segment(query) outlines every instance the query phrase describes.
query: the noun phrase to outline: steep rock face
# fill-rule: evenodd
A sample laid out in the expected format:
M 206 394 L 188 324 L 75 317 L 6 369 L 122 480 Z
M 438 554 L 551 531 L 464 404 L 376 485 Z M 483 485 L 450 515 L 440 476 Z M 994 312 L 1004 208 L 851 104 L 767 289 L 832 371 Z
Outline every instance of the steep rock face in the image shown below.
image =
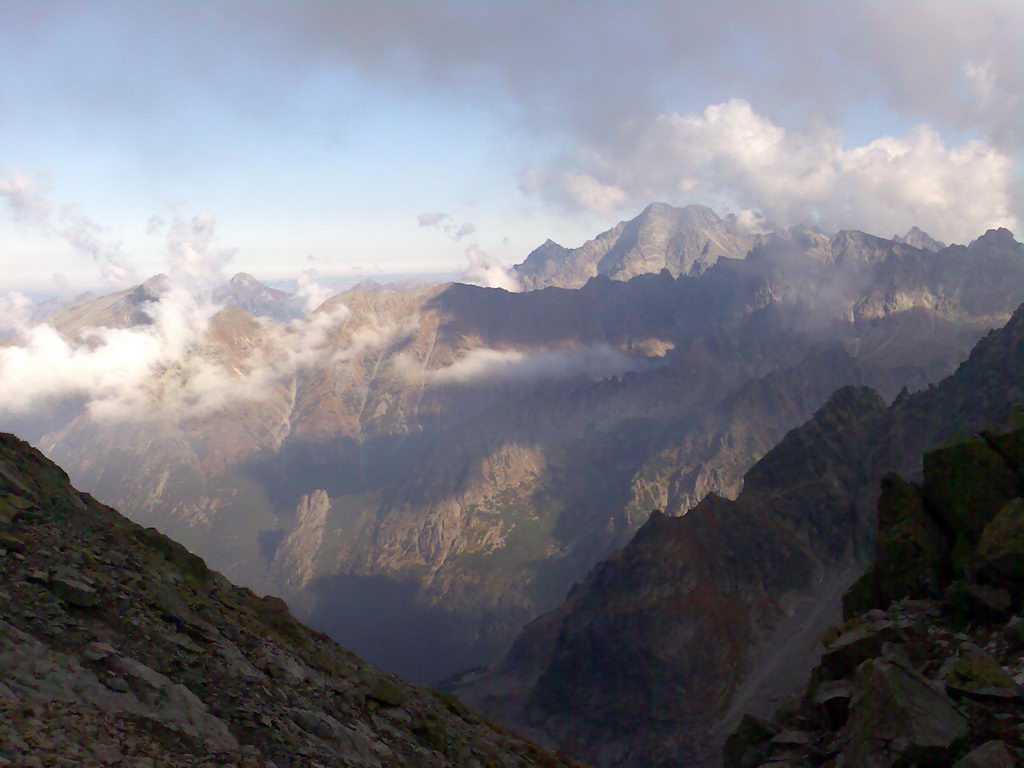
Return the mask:
M 0 591 L 5 609 L 0 624 L 0 743 L 5 761 L 28 765 L 106 765 L 294 767 L 322 764 L 358 766 L 572 766 L 508 732 L 489 725 L 449 695 L 411 685 L 375 669 L 325 637 L 296 622 L 282 600 L 235 587 L 178 544 L 152 529 L 144 529 L 71 487 L 64 472 L 12 435 L 0 435 Z
M 998 540 L 1000 549 L 1020 549 L 1024 485 L 1024 428 L 1006 433 L 987 432 L 925 454 L 923 484 L 909 483 L 895 474 L 885 478 L 879 500 L 876 561 L 844 597 L 844 623 L 824 635 L 825 654 L 803 693 L 776 713 L 775 723 L 747 719 L 729 739 L 724 752 L 725 768 L 783 764 L 887 767 L 904 764 L 953 765 L 958 768 L 1013 766 L 1024 760 L 1024 626 L 1019 615 L 1024 599 L 1024 570 L 992 567 L 1002 557 L 989 546 Z
M 496 659 L 526 622 L 558 604 L 571 584 L 631 537 L 655 506 L 680 514 L 709 493 L 736 495 L 744 471 L 842 384 L 870 385 L 891 399 L 905 386 L 916 390 L 950 372 L 989 325 L 1003 320 L 1024 297 L 1024 252 L 1011 240 L 983 238 L 946 256 L 852 232 L 831 239 L 811 230 L 795 230 L 765 239 L 745 260 L 723 256 L 698 275 L 643 274 L 625 282 L 597 277 L 578 290 L 548 289 L 515 294 L 463 285 L 432 285 L 400 292 L 350 291 L 332 298 L 304 321 L 280 325 L 228 306 L 213 317 L 206 339 L 187 353 L 230 384 L 220 406 L 195 414 L 184 394 L 187 365 L 159 371 L 145 397 L 145 419 L 112 422 L 54 408 L 35 438 L 87 488 L 146 524 L 156 525 L 252 588 L 284 593 L 301 615 L 380 663 L 426 681 Z M 330 504 L 322 525 L 310 526 L 298 511 L 314 491 L 324 491 Z M 413 652 L 402 642 L 411 626 L 431 642 Z
M 576 249 L 567 249 L 549 240 L 529 254 L 523 263 L 514 268 L 525 289 L 530 290 L 547 287 L 580 288 L 591 278 L 600 275 L 625 281 L 640 274 L 657 274 L 663 269 L 673 276 L 701 274 L 721 257 L 743 258 L 756 241 L 756 237 L 742 233 L 731 219 L 720 219 L 711 209 L 696 205 L 678 208 L 662 203 L 649 204 L 636 218 L 621 223 Z
M 722 741 L 743 710 L 770 715 L 782 694 L 804 681 L 819 652 L 816 639 L 839 611 L 839 598 L 874 551 L 876 484 L 892 468 L 912 477 L 921 476 L 920 457 L 926 447 L 991 424 L 1005 424 L 1024 403 L 1024 310 L 1021 306 L 1005 327 L 982 340 L 953 376 L 920 393 L 900 396 L 888 409 L 870 389 L 841 389 L 808 423 L 790 433 L 751 468 L 735 502 L 709 496 L 681 519 L 655 515 L 623 550 L 593 570 L 558 609 L 528 625 L 504 661 L 489 670 L 465 677 L 455 689 L 486 711 L 601 766 L 714 765 Z M 960 447 L 929 456 L 925 475 L 930 489 L 923 497 L 891 480 L 885 509 L 899 510 L 900 525 L 891 529 L 892 552 L 913 555 L 906 567 L 937 584 L 946 565 L 950 524 L 970 530 L 974 547 L 988 528 L 989 573 L 1013 573 L 1019 555 L 994 532 L 1016 530 L 1015 507 L 1007 504 L 1017 481 L 1007 473 L 1007 461 L 980 447 L 967 462 Z M 934 524 L 919 511 L 940 498 L 959 499 L 943 505 L 952 521 Z M 943 469 L 945 465 L 987 473 L 988 480 L 963 493 L 962 472 Z M 894 553 L 879 562 L 884 573 L 902 573 Z M 565 692 L 585 690 L 585 708 Z M 966 556 L 954 547 L 954 558 Z
M 905 243 L 914 247 L 936 252 L 946 247 L 944 243 L 933 238 L 918 227 L 914 225 L 904 236 L 894 235 L 892 239 L 896 242 Z

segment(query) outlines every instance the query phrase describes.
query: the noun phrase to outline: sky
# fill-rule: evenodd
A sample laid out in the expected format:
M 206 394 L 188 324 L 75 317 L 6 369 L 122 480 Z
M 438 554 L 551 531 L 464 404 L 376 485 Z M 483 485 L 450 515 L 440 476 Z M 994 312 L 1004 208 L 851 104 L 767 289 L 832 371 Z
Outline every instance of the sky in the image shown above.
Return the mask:
M 614 0 L 359 0 L 267 2 L 238 0 L 97 2 L 5 0 L 0 6 L 0 288 L 40 292 L 129 285 L 164 269 L 184 229 L 198 225 L 227 268 L 273 281 L 313 269 L 321 275 L 458 273 L 469 262 L 516 263 L 548 237 L 572 247 L 656 201 L 708 204 L 722 214 L 746 211 L 751 227 L 813 223 L 827 230 L 853 227 L 888 237 L 918 225 L 946 242 L 967 242 L 994 225 L 1019 229 L 1024 215 L 1024 1 L 793 2 Z

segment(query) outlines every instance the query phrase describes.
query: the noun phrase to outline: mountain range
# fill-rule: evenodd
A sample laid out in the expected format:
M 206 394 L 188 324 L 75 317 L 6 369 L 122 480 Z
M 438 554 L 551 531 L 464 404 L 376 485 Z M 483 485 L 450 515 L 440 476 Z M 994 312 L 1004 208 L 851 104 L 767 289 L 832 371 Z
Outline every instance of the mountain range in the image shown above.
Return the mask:
M 4 420 L 66 468 L 78 486 L 181 541 L 237 582 L 285 597 L 299 616 L 387 668 L 427 682 L 498 660 L 527 622 L 552 609 L 601 560 L 628 543 L 655 507 L 679 516 L 709 494 L 735 498 L 747 469 L 844 385 L 871 386 L 888 402 L 904 388 L 920 390 L 951 372 L 987 329 L 1002 325 L 1024 297 L 1024 249 L 1006 229 L 989 231 L 970 244 L 944 247 L 915 231 L 895 240 L 847 230 L 830 236 L 807 227 L 754 235 L 705 208 L 655 205 L 575 250 L 546 243 L 516 268 L 524 293 L 457 284 L 416 284 L 383 291 L 368 285 L 332 297 L 307 316 L 296 317 L 294 300 L 238 275 L 216 297 L 221 309 L 204 316 L 201 335 L 114 408 L 101 409 L 77 395 Z M 85 328 L 154 328 L 173 296 L 159 277 L 133 289 L 58 309 L 47 320 L 65 338 L 86 345 Z M 422 641 L 414 650 L 405 640 L 412 632 Z

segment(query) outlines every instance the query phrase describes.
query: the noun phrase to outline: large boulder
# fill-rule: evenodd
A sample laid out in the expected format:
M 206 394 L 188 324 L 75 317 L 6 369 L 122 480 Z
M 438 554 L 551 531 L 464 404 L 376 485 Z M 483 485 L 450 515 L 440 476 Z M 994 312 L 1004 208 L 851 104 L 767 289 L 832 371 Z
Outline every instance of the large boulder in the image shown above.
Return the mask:
M 953 768 L 1014 768 L 1019 765 L 1017 758 L 1003 742 L 993 740 L 985 743 L 970 752 L 954 764 Z
M 1024 498 L 1018 497 L 1005 504 L 982 532 L 975 556 L 975 566 L 980 576 L 987 581 L 1006 587 L 1019 601 L 1024 594 Z
M 990 654 L 975 646 L 966 645 L 960 652 L 945 676 L 946 689 L 955 695 L 983 699 L 1012 699 L 1021 697 L 1021 689 L 1007 671 Z
M 968 721 L 945 694 L 937 689 L 924 677 L 898 661 L 888 658 L 878 658 L 867 661 L 860 666 L 854 679 L 854 689 L 848 722 L 841 732 L 842 754 L 836 768 L 888 768 L 893 765 L 932 765 L 950 761 L 957 747 L 969 734 Z
M 827 647 L 821 662 L 822 669 L 829 679 L 840 679 L 852 675 L 859 665 L 866 660 L 881 655 L 883 643 L 894 638 L 896 631 L 895 625 L 888 620 L 855 625 L 844 632 Z

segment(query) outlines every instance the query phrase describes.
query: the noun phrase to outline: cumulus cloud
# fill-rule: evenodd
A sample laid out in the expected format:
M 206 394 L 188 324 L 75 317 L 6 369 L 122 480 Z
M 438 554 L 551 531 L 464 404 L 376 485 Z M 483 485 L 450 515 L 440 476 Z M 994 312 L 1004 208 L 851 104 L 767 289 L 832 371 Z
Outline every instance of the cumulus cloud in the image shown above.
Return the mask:
M 169 226 L 166 239 L 171 279 L 176 283 L 196 291 L 208 291 L 225 280 L 224 268 L 234 257 L 235 249 L 214 248 L 213 241 L 216 228 L 216 215 L 212 212 L 204 210 L 190 220 L 176 216 Z
M 608 345 L 603 344 L 568 350 L 547 349 L 532 351 L 482 349 L 473 349 L 463 357 L 450 365 L 431 372 L 430 377 L 435 384 L 459 384 L 486 381 L 518 381 L 551 378 L 565 378 L 582 375 L 592 379 L 600 379 L 638 369 L 649 362 L 626 356 Z
M 527 194 L 539 191 L 549 191 L 556 202 L 561 202 L 571 209 L 583 209 L 604 215 L 610 215 L 619 209 L 626 200 L 626 192 L 618 186 L 601 182 L 591 174 L 565 171 L 556 171 L 546 174 L 528 172 L 520 186 Z
M 512 292 L 518 292 L 522 290 L 522 286 L 517 275 L 510 269 L 501 264 L 476 245 L 470 245 L 465 250 L 465 254 L 468 264 L 460 277 L 460 281 L 468 284 L 491 288 L 499 288 Z
M 477 230 L 476 224 L 468 222 L 457 223 L 451 215 L 442 212 L 419 213 L 418 220 L 420 227 L 430 227 L 438 229 L 455 241 L 458 241 L 467 236 L 474 234 Z
M 807 133 L 790 132 L 755 111 L 747 101 L 734 99 L 693 114 L 663 114 L 649 120 L 635 120 L 615 143 L 591 146 L 557 161 L 561 166 L 580 167 L 579 172 L 553 170 L 539 176 L 534 188 L 565 204 L 601 212 L 625 202 L 635 205 L 658 198 L 706 201 L 723 208 L 743 208 L 742 221 L 749 225 L 762 216 L 785 226 L 807 221 L 828 228 L 858 228 L 885 234 L 917 224 L 942 239 L 964 242 L 993 226 L 1014 227 L 1017 222 L 1012 212 L 1013 158 L 978 139 L 948 148 L 935 130 L 923 124 L 904 137 L 883 137 L 862 146 L 846 148 L 840 132 L 826 128 Z

